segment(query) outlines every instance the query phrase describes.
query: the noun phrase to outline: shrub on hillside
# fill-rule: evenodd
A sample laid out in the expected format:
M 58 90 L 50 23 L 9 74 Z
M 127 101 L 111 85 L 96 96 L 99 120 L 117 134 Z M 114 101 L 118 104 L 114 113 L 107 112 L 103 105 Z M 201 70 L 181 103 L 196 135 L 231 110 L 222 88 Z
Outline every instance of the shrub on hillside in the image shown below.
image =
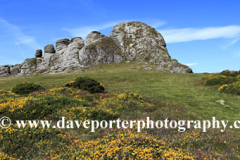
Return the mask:
M 17 83 L 11 90 L 11 92 L 18 94 L 25 95 L 23 94 L 28 94 L 33 92 L 36 91 L 43 89 L 43 87 L 37 84 L 30 82 L 24 82 L 20 83 Z
M 218 88 L 218 91 L 231 94 L 240 95 L 240 82 L 235 82 L 232 84 L 225 84 Z
M 240 75 L 240 71 L 233 71 L 225 70 L 219 73 L 220 75 L 229 76 L 235 77 L 239 75 Z
M 21 97 L 14 100 L 10 100 L 6 103 L 2 104 L 0 104 L 0 115 L 3 114 L 7 116 L 13 121 L 18 120 L 41 119 L 50 118 L 53 120 L 58 120 L 59 116 L 60 116 L 57 112 L 62 109 L 67 109 L 71 107 L 76 107 L 80 106 L 87 107 L 92 105 L 88 102 L 75 100 L 74 98 L 68 97 L 48 96 L 42 96 L 40 97 Z
M 225 84 L 229 84 L 237 81 L 239 79 L 236 77 L 231 76 L 219 75 L 210 75 L 204 78 L 204 81 L 205 79 L 204 85 L 211 86 L 220 84 L 221 85 Z
M 64 86 L 71 87 L 75 88 L 89 91 L 91 93 L 99 93 L 104 92 L 105 88 L 103 84 L 91 78 L 87 77 L 77 77 L 79 78 L 74 78 L 74 79 L 64 84 L 66 85 Z

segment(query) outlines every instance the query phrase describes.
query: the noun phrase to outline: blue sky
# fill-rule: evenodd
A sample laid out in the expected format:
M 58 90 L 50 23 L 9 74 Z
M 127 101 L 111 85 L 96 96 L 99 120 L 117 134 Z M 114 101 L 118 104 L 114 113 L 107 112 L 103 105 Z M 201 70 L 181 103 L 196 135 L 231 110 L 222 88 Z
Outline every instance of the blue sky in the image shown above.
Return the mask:
M 79 36 L 85 40 L 86 36 L 93 30 L 99 31 L 106 36 L 110 36 L 110 32 L 116 24 L 126 21 L 139 21 L 147 24 L 153 27 L 162 34 L 167 44 L 167 48 L 171 57 L 178 60 L 180 63 L 189 65 L 195 73 L 208 72 L 219 72 L 226 69 L 235 70 L 240 70 L 240 0 L 221 1 L 205 0 L 196 0 L 192 1 L 188 0 L 176 0 L 162 1 L 158 0 L 142 1 L 134 1 L 130 0 L 126 1 L 98 0 L 73 0 L 69 1 L 65 0 L 10 0 L 1 0 L 0 5 L 0 65 L 22 63 L 25 58 L 33 58 L 37 49 L 43 49 L 46 44 L 55 44 L 56 40 L 63 38 L 71 38 Z

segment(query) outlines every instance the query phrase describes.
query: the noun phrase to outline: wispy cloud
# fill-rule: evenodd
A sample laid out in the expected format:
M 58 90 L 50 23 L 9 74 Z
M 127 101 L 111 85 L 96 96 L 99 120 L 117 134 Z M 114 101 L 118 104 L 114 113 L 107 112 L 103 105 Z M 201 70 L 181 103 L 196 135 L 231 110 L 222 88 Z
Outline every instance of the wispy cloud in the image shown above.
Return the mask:
M 230 25 L 232 26 L 218 27 L 209 27 L 200 29 L 192 28 L 176 29 L 158 30 L 163 36 L 166 42 L 169 43 L 185 42 L 189 41 L 200 40 L 204 40 L 218 38 L 233 38 L 240 37 L 240 26 L 234 25 Z
M 222 49 L 225 49 L 231 46 L 237 42 L 240 38 L 236 38 L 238 39 L 235 39 L 226 45 L 222 46 Z
M 151 26 L 154 28 L 157 28 L 167 23 L 164 22 L 162 21 L 160 22 L 156 22 L 150 25 Z
M 146 18 L 148 19 L 144 18 L 142 18 L 141 17 L 140 22 L 142 22 L 156 29 L 157 28 L 166 24 L 166 22 L 158 19 L 152 19 Z
M 26 35 L 27 34 L 24 34 L 18 26 L 11 24 L 5 20 L 1 18 L 0 19 L 0 29 L 4 32 L 12 37 L 14 42 L 15 42 L 15 46 L 16 45 L 19 47 L 20 51 L 22 54 L 24 58 L 25 58 L 25 57 L 21 49 L 20 45 L 22 44 L 27 45 L 35 49 L 38 48 L 40 48 L 36 41 L 34 37 Z
M 111 22 L 104 24 L 91 26 L 79 27 L 81 28 L 68 29 L 64 28 L 63 30 L 65 30 L 69 32 L 73 37 L 79 36 L 83 38 L 84 39 L 86 39 L 87 35 L 92 31 L 100 31 L 114 26 L 119 23 L 124 22 L 122 21 L 114 21 L 116 22 Z
M 189 66 L 198 65 L 200 63 L 186 63 L 188 64 L 183 64 Z

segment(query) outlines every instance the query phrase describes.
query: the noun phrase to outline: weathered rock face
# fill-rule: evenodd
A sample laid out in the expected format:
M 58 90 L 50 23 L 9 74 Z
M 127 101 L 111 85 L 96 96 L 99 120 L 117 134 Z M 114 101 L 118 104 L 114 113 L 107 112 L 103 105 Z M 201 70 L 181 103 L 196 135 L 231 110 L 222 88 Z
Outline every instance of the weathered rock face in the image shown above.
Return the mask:
M 79 55 L 78 53 L 80 49 L 84 46 L 84 42 L 81 37 L 75 37 L 70 40 L 66 38 L 58 40 L 56 43 L 56 53 L 47 53 L 54 50 L 55 52 L 53 45 L 48 45 L 47 49 L 45 49 L 45 53 L 43 58 L 39 58 L 27 59 L 23 62 L 21 69 L 21 73 L 20 74 L 28 75 L 32 74 L 47 73 L 61 73 L 74 72 L 78 72 L 82 71 L 81 66 L 79 62 Z
M 4 76 L 15 75 L 19 73 L 20 73 L 20 69 L 21 65 L 19 64 L 15 64 L 17 65 L 6 65 L 0 66 L 0 76 Z
M 73 39 L 72 37 L 70 44 L 67 46 L 70 48 L 77 49 L 81 50 L 80 49 L 84 47 L 84 40 L 80 37 L 74 37 Z
M 104 36 L 104 35 L 97 31 L 93 31 L 89 34 L 88 35 L 85 42 L 85 46 L 89 45 L 91 43 L 96 40 L 100 38 L 103 38 Z
M 143 23 L 134 21 L 130 21 L 132 22 L 124 22 L 116 25 L 113 29 L 110 34 L 110 36 L 121 49 L 124 54 L 125 54 L 126 58 L 132 61 L 133 60 L 155 59 L 164 58 L 170 58 L 170 57 L 166 48 L 166 44 L 161 34 L 158 32 L 153 28 Z
M 69 40 L 63 39 L 68 45 L 67 47 L 63 48 L 60 50 L 58 50 L 50 63 L 50 72 L 56 73 L 67 72 L 77 72 L 82 71 L 81 66 L 79 62 L 79 50 L 83 48 L 84 44 L 84 42 L 81 37 L 76 37 Z
M 44 53 L 55 53 L 55 50 L 53 44 L 49 44 L 45 46 L 44 49 Z
M 35 57 L 42 57 L 42 51 L 43 50 L 40 49 L 36 50 Z
M 58 40 L 57 39 L 56 46 L 56 50 L 57 52 L 65 48 L 67 48 L 70 43 L 70 40 L 66 38 Z
M 11 65 L 10 68 L 10 73 L 12 74 L 16 74 L 20 73 L 20 69 L 21 65 L 19 64 L 15 64 L 17 65 Z
M 156 69 L 156 70 L 160 70 L 165 72 L 169 72 L 174 73 L 172 72 L 179 73 L 193 73 L 192 70 L 192 69 L 185 65 L 181 64 L 175 59 L 160 59 L 154 62 L 154 64 L 158 66 Z
M 101 62 L 104 63 L 118 63 L 123 62 L 125 61 L 125 57 L 121 51 L 121 49 L 116 45 L 112 39 L 104 35 L 99 32 L 93 31 L 88 35 L 86 40 L 85 45 L 79 52 L 79 59 L 82 66 L 91 66 L 96 65 Z
M 7 65 L 2 65 L 4 66 L 0 66 L 0 75 L 2 76 L 6 76 L 10 74 L 10 67 Z
M 135 21 L 125 22 L 116 25 L 111 32 L 109 37 L 106 36 L 97 31 L 92 31 L 87 37 L 85 43 L 81 37 L 75 37 L 70 40 L 67 37 L 56 41 L 56 51 L 54 48 L 53 44 L 49 44 L 44 47 L 44 55 L 42 58 L 42 50 L 37 50 L 35 56 L 36 58 L 27 59 L 20 65 L 8 65 L 0 66 L 0 76 L 6 76 L 14 74 L 23 75 L 28 75 L 44 73 L 55 73 L 78 72 L 82 71 L 84 67 L 94 66 L 100 63 L 118 63 L 127 61 L 128 62 L 132 61 L 138 63 L 143 63 L 142 70 L 154 70 L 153 69 L 169 72 L 192 73 L 192 69 L 187 66 L 181 64 L 176 60 L 171 58 L 166 47 L 166 44 L 161 34 L 151 27 L 143 23 Z M 146 64 L 152 64 L 151 67 L 144 65 Z
M 135 21 L 131 21 L 129 22 L 124 22 L 116 25 L 113 29 L 110 34 L 110 36 L 121 49 L 124 54 L 128 60 L 140 62 L 148 62 L 152 63 L 156 65 L 159 65 L 158 70 L 174 72 L 180 72 L 189 73 L 191 69 L 188 67 L 178 63 L 177 61 L 171 59 L 171 58 L 166 47 L 166 44 L 161 34 L 158 32 L 153 28 L 143 23 Z M 167 64 L 164 63 L 166 62 Z

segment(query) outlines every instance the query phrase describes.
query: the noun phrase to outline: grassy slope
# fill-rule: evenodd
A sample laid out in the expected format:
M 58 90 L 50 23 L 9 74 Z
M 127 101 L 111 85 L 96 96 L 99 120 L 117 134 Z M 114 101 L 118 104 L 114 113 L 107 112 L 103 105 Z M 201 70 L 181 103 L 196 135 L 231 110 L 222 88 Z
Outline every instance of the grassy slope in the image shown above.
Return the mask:
M 107 92 L 132 92 L 140 94 L 144 97 L 156 99 L 168 104 L 173 104 L 185 109 L 190 116 L 188 117 L 184 117 L 184 119 L 190 118 L 201 119 L 206 119 L 210 120 L 213 116 L 220 120 L 229 120 L 232 122 L 240 119 L 238 110 L 240 109 L 240 96 L 228 95 L 217 91 L 218 86 L 214 87 L 209 87 L 198 85 L 200 80 L 208 74 L 194 74 L 172 73 L 165 73 L 158 71 L 140 71 L 140 65 L 129 63 L 121 63 L 119 64 L 102 64 L 98 66 L 90 68 L 86 68 L 86 72 L 64 74 L 46 75 L 39 75 L 14 78 L 0 78 L 0 89 L 9 90 L 18 82 L 28 81 L 37 83 L 46 88 L 62 87 L 64 83 L 78 76 L 88 76 L 102 82 L 105 86 Z M 92 138 L 86 131 L 79 135 L 79 131 L 71 130 L 68 132 L 86 141 Z M 225 104 L 231 107 L 225 107 L 216 101 L 221 99 L 225 101 Z M 238 136 L 238 129 L 232 129 L 231 132 Z M 167 117 L 174 117 L 168 112 L 163 111 Z M 148 115 L 145 115 L 151 117 L 152 113 Z M 95 134 L 100 134 L 101 130 Z M 169 107 L 170 111 L 173 107 Z M 173 110 L 173 114 L 177 113 Z M 155 118 L 159 116 L 155 116 Z
M 106 87 L 107 92 L 117 91 L 122 92 L 132 92 L 137 93 L 145 97 L 157 99 L 163 102 L 176 105 L 185 108 L 189 112 L 196 115 L 199 119 L 207 119 L 211 120 L 211 117 L 215 116 L 219 120 L 239 120 L 240 97 L 217 92 L 217 87 L 207 87 L 196 84 L 207 74 L 194 74 L 172 73 L 165 73 L 158 71 L 143 71 L 139 70 L 140 66 L 136 64 L 127 64 L 123 63 L 119 64 L 102 64 L 98 66 L 86 69 L 86 72 L 64 74 L 48 75 L 39 75 L 8 79 L 4 78 L 0 79 L 0 89 L 10 90 L 13 85 L 18 82 L 27 81 L 34 82 L 48 88 L 57 87 L 61 87 L 66 82 L 78 76 L 88 76 L 102 82 Z M 225 104 L 231 107 L 225 107 L 216 101 L 221 99 L 225 100 Z

